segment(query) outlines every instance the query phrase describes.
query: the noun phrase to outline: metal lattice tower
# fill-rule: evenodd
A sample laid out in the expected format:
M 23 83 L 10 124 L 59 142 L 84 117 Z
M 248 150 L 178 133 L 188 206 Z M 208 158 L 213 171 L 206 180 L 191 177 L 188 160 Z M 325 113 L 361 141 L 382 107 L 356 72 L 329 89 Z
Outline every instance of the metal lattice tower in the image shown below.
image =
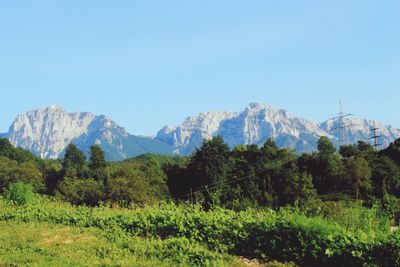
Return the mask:
M 382 137 L 382 135 L 378 135 L 377 130 L 378 132 L 379 128 L 377 128 L 375 123 L 374 121 L 374 126 L 375 127 L 371 128 L 372 136 L 370 139 L 373 139 L 374 141 L 373 147 L 378 151 L 381 144 L 378 142 L 380 137 Z
M 341 99 L 340 101 L 340 110 L 337 117 L 331 118 L 331 120 L 338 120 L 338 126 L 328 131 L 330 132 L 335 131 L 339 131 L 339 148 L 344 145 L 348 145 L 349 143 L 347 129 L 355 125 L 351 124 L 347 124 L 344 119 L 347 117 L 352 116 L 355 114 L 345 113 L 343 111 L 343 107 Z

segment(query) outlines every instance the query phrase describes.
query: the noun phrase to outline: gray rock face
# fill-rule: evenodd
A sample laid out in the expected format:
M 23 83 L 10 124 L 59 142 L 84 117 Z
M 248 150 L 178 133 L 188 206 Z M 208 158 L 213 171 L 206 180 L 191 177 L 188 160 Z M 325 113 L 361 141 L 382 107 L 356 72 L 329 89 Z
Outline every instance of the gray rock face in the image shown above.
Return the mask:
M 150 138 L 131 136 L 127 131 L 105 116 L 96 116 L 91 113 L 83 112 L 69 113 L 58 107 L 53 105 L 45 109 L 40 109 L 32 111 L 19 115 L 14 122 L 6 135 L 13 145 L 19 147 L 29 150 L 41 157 L 47 159 L 54 159 L 62 156 L 65 149 L 69 143 L 74 143 L 87 154 L 91 145 L 98 144 L 105 150 L 108 159 L 113 160 L 119 160 L 149 152 L 164 154 L 170 154 L 169 146 L 157 140 Z
M 252 103 L 243 112 L 213 112 L 203 113 L 186 119 L 183 124 L 177 127 L 165 127 L 158 132 L 157 138 L 169 144 L 174 147 L 174 153 L 181 154 L 190 154 L 197 147 L 201 144 L 203 139 L 208 139 L 219 134 L 232 147 L 239 144 L 247 145 L 254 144 L 262 145 L 269 138 L 274 139 L 280 147 L 288 147 L 294 149 L 299 152 L 305 152 L 316 150 L 318 139 L 322 136 L 327 136 L 336 144 L 338 143 L 339 133 L 334 131 L 330 131 L 338 126 L 338 120 L 329 120 L 320 124 L 315 123 L 311 121 L 293 116 L 286 111 L 277 109 L 265 104 Z M 370 143 L 371 129 L 375 124 L 378 127 L 382 135 L 381 142 L 383 146 L 387 146 L 391 142 L 400 137 L 400 131 L 394 127 L 381 124 L 377 122 L 353 118 L 347 118 L 345 122 L 354 126 L 348 128 L 347 132 L 349 143 L 356 143 L 359 139 Z
M 382 136 L 378 140 L 381 145 L 381 148 L 385 148 L 392 142 L 400 137 L 400 130 L 392 126 L 383 124 L 375 121 L 357 118 L 344 118 L 344 124 L 348 125 L 343 136 L 347 138 L 347 142 L 351 144 L 361 140 L 372 144 L 374 142 L 370 139 L 372 135 L 371 128 L 378 128 L 377 134 Z M 320 124 L 319 126 L 325 131 L 333 133 L 337 141 L 339 137 L 339 131 L 331 131 L 331 129 L 335 129 L 339 127 L 339 121 L 331 119 Z
M 91 125 L 95 120 L 96 116 L 90 113 L 83 113 L 79 112 L 75 113 L 67 113 L 59 107 L 53 105 L 45 109 L 40 109 L 32 111 L 19 115 L 11 126 L 8 133 L 8 137 L 12 144 L 32 151 L 39 156 L 43 158 L 57 158 L 69 143 L 83 134 L 87 134 Z
M 322 136 L 327 136 L 337 145 L 340 132 L 331 130 L 338 127 L 338 120 L 329 120 L 319 124 L 302 118 L 296 117 L 284 110 L 277 109 L 265 104 L 252 103 L 241 112 L 208 112 L 187 118 L 179 127 L 165 127 L 159 131 L 155 138 L 130 135 L 127 131 L 105 116 L 97 116 L 91 113 L 83 112 L 69 113 L 56 106 L 51 106 L 45 109 L 34 110 L 18 116 L 10 128 L 8 133 L 0 135 L 9 139 L 15 146 L 27 149 L 43 158 L 57 158 L 63 155 L 66 146 L 72 142 L 87 154 L 91 145 L 96 144 L 101 146 L 109 160 L 120 160 L 146 153 L 190 155 L 204 140 L 220 134 L 231 147 L 241 144 L 245 145 L 254 144 L 261 145 L 269 138 L 275 139 L 279 147 L 289 147 L 300 153 L 316 150 L 318 139 Z M 375 126 L 379 128 L 379 132 L 382 136 L 379 141 L 384 148 L 391 142 L 400 137 L 400 130 L 377 122 L 355 118 L 346 118 L 345 123 L 349 126 L 346 133 L 349 143 L 356 143 L 359 139 L 371 143 L 371 128 Z

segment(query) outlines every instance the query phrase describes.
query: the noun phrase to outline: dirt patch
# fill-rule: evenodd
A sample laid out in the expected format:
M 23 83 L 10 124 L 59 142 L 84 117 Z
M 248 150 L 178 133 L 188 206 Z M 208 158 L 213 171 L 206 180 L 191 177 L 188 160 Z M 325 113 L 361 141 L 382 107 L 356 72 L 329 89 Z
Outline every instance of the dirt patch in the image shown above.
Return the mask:
M 296 265 L 292 263 L 282 263 L 275 261 L 264 261 L 256 259 L 250 259 L 243 257 L 239 257 L 238 259 L 242 266 L 249 267 L 262 267 L 260 266 L 267 267 L 296 267 Z
M 49 233 L 42 233 L 42 240 L 41 244 L 46 247 L 54 246 L 69 245 L 76 243 L 89 242 L 95 239 L 95 237 L 90 235 L 86 235 L 81 233 L 74 233 L 71 228 L 65 227 L 58 229 L 54 229 Z

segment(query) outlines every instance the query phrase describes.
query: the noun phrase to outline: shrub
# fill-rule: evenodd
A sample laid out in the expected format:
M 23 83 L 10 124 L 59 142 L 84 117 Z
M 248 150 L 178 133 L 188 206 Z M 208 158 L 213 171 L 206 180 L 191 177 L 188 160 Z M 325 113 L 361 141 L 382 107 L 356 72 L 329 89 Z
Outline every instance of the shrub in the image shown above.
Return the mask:
M 99 203 L 101 199 L 103 194 L 103 190 L 101 182 L 95 180 L 91 178 L 89 179 L 67 178 L 59 184 L 59 193 L 61 193 L 64 199 L 74 204 L 80 205 L 83 204 L 93 206 Z
M 33 193 L 33 189 L 32 185 L 28 184 L 20 183 L 14 183 L 10 185 L 8 189 L 5 193 L 5 197 L 7 200 L 19 205 L 23 205 L 31 203 L 35 198 L 35 194 Z
M 391 231 L 386 227 L 381 226 L 375 209 L 342 205 L 340 213 L 331 217 L 327 214 L 308 216 L 295 209 L 282 209 L 276 212 L 271 210 L 249 210 L 237 212 L 220 208 L 215 208 L 205 211 L 198 206 L 166 204 L 127 209 L 123 208 L 72 206 L 71 204 L 53 201 L 41 197 L 34 205 L 14 207 L 0 200 L 0 220 L 32 222 L 48 222 L 83 227 L 94 227 L 113 232 L 113 237 L 119 234 L 165 240 L 164 245 L 156 249 L 165 255 L 174 252 L 176 262 L 190 261 L 196 265 L 203 266 L 216 261 L 215 254 L 202 253 L 202 246 L 213 251 L 261 259 L 293 262 L 302 266 L 400 266 L 400 231 Z M 361 221 L 352 225 L 358 217 Z
M 392 222 L 392 224 L 394 224 L 398 225 L 400 222 L 400 199 L 395 197 L 391 195 L 385 195 L 382 201 L 382 213 L 385 215 L 389 216 Z

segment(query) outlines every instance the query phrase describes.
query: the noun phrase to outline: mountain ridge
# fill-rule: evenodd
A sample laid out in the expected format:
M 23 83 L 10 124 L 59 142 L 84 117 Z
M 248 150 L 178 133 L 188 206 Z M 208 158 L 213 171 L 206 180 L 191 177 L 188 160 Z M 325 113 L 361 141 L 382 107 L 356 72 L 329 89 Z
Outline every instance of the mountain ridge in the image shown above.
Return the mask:
M 312 151 L 316 149 L 318 139 L 322 136 L 327 136 L 337 145 L 340 133 L 331 130 L 338 127 L 339 120 L 332 119 L 319 123 L 300 117 L 296 117 L 286 110 L 276 108 L 267 104 L 257 103 L 250 103 L 243 111 L 237 112 L 214 111 L 201 113 L 188 117 L 178 126 L 165 126 L 153 137 L 133 135 L 104 115 L 95 115 L 89 112 L 79 112 L 69 113 L 59 106 L 53 105 L 43 109 L 37 109 L 18 115 L 10 127 L 8 133 L 0 135 L 7 138 L 15 145 L 29 150 L 43 158 L 57 158 L 63 155 L 64 148 L 72 141 L 87 154 L 91 145 L 98 144 L 104 149 L 109 160 L 120 160 L 146 153 L 189 155 L 207 139 L 217 135 L 222 136 L 229 146 L 254 144 L 261 145 L 269 138 L 274 139 L 280 147 L 286 147 L 294 149 L 299 153 Z M 391 142 L 400 137 L 400 130 L 392 126 L 383 124 L 375 121 L 353 117 L 344 118 L 346 124 L 351 125 L 345 133 L 350 144 L 360 140 L 370 142 L 371 128 L 377 126 L 380 130 L 382 147 L 386 147 Z
M 13 145 L 27 149 L 39 156 L 48 159 L 53 159 L 62 156 L 66 147 L 70 143 L 74 143 L 87 154 L 91 146 L 95 144 L 99 145 L 104 149 L 109 160 L 118 160 L 135 156 L 145 153 L 154 153 L 167 154 L 171 153 L 169 146 L 151 138 L 135 136 L 128 133 L 124 128 L 119 126 L 109 118 L 103 115 L 95 115 L 89 112 L 79 112 L 69 113 L 57 105 L 52 105 L 46 108 L 34 110 L 18 115 L 10 127 L 8 133 L 2 134 L 9 139 Z
M 196 116 L 192 116 L 185 119 L 181 125 L 173 127 L 167 126 L 163 128 L 158 132 L 157 137 L 175 147 L 175 152 L 186 154 L 193 150 L 193 148 L 201 144 L 202 140 L 217 135 L 222 136 L 227 143 L 232 147 L 238 144 L 256 144 L 261 145 L 269 138 L 273 138 L 280 147 L 287 147 L 292 148 L 300 152 L 307 152 L 316 150 L 318 139 L 322 136 L 326 136 L 337 144 L 339 137 L 339 131 L 333 132 L 330 130 L 338 127 L 338 119 L 318 123 L 299 117 L 294 116 L 284 109 L 278 109 L 266 104 L 254 103 L 250 103 L 243 112 L 213 112 L 201 113 Z M 356 118 L 346 118 L 346 124 L 357 126 L 356 128 L 348 128 L 345 135 L 349 136 L 349 144 L 361 140 L 369 142 L 370 134 L 370 128 L 377 126 L 382 129 L 383 136 L 381 144 L 386 147 L 391 142 L 400 137 L 400 130 L 392 126 L 385 125 L 374 121 Z M 224 113 L 226 116 L 219 116 Z M 210 122 L 214 124 L 210 127 Z

